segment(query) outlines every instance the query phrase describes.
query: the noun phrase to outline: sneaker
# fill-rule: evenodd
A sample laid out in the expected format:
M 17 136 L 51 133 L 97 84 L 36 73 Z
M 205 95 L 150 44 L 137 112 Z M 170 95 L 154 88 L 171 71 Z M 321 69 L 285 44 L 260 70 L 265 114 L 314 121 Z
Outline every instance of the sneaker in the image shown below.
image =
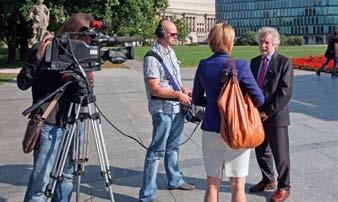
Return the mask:
M 194 190 L 195 188 L 195 186 L 191 184 L 184 182 L 184 183 L 180 185 L 177 187 L 170 187 L 167 189 L 172 190 Z

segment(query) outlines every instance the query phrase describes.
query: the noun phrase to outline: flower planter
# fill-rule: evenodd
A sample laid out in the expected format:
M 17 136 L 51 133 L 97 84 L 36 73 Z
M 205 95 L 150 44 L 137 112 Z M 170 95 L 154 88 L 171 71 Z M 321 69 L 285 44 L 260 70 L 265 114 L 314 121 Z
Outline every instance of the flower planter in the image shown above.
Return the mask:
M 308 56 L 296 58 L 297 57 L 291 58 L 291 59 L 293 63 L 294 69 L 299 69 L 306 70 L 315 71 L 320 68 L 320 67 L 326 60 L 326 58 L 322 55 L 318 55 L 320 56 Z M 323 71 L 330 72 L 332 71 L 333 63 L 334 63 L 332 59 L 327 66 L 323 69 L 325 70 Z

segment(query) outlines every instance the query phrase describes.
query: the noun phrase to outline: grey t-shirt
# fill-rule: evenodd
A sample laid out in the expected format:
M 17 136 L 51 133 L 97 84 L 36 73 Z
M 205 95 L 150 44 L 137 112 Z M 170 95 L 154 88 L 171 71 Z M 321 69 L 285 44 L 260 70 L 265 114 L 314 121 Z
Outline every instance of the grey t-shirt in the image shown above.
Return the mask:
M 161 87 L 173 89 L 168 80 L 165 74 L 162 66 L 158 60 L 155 57 L 149 56 L 145 57 L 143 65 L 144 76 L 145 82 L 147 78 L 155 78 L 159 79 L 159 83 Z M 179 62 L 173 49 L 170 48 L 169 50 L 163 49 L 160 44 L 156 43 L 151 49 L 160 55 L 172 76 L 178 85 L 182 86 L 181 79 Z M 180 113 L 180 106 L 179 102 L 172 101 L 166 100 L 157 100 L 151 99 L 150 91 L 146 81 L 145 85 L 148 101 L 148 108 L 151 115 L 159 112 L 170 113 Z

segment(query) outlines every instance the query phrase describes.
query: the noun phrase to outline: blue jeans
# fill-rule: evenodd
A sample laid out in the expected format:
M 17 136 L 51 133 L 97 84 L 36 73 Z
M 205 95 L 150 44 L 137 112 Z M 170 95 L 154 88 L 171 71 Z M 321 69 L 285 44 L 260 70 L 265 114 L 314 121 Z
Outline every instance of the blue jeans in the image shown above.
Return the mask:
M 38 202 L 47 201 L 47 198 L 44 194 L 46 188 L 49 182 L 50 178 L 50 174 L 53 168 L 57 152 L 64 132 L 64 128 L 53 126 L 55 125 L 44 124 L 42 128 L 40 140 L 40 145 L 38 149 L 34 151 L 34 165 L 33 170 L 30 177 L 27 189 L 24 200 L 26 202 Z M 62 181 L 58 181 L 53 195 L 52 201 L 59 202 L 66 202 L 70 201 L 71 195 L 73 188 L 73 171 L 74 169 L 70 153 L 67 158 L 63 172 L 64 179 Z
M 168 180 L 168 187 L 173 188 L 177 187 L 184 183 L 184 181 L 180 172 L 178 164 L 179 146 L 184 124 L 184 117 L 182 113 L 175 114 L 157 113 L 152 116 L 153 128 L 152 141 L 147 151 L 145 159 L 143 177 L 143 182 L 142 187 L 139 193 L 140 201 L 144 202 L 152 200 L 157 189 L 156 179 L 159 162 L 164 156 L 164 161 L 165 169 Z M 165 152 L 160 150 L 166 150 Z

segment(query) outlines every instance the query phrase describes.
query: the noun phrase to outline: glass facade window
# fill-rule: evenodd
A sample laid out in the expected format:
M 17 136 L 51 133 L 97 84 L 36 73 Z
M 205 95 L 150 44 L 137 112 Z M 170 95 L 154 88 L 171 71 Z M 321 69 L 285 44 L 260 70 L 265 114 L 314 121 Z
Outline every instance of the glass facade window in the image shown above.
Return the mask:
M 310 39 L 322 38 L 327 38 L 334 30 L 338 30 L 338 0 L 216 0 L 216 20 L 224 20 L 233 26 L 236 31 L 236 35 L 240 36 L 248 31 L 256 31 L 263 26 L 271 26 L 277 28 L 281 34 L 290 35 L 303 35 L 306 43 L 316 43 L 316 41 Z M 323 39 L 319 41 L 323 43 Z

